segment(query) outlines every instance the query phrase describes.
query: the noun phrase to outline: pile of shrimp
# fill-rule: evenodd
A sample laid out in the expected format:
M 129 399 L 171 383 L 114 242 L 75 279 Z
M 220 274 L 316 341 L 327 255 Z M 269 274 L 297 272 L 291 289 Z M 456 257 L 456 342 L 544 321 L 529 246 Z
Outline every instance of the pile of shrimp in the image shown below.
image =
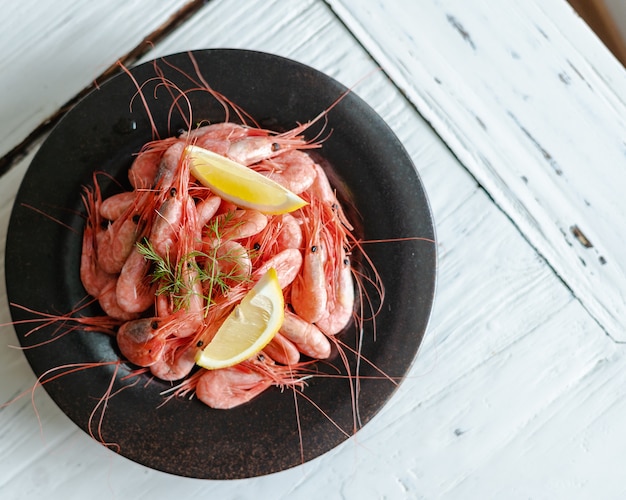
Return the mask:
M 350 260 L 354 243 L 353 230 L 322 167 L 307 150 L 321 146 L 300 136 L 301 127 L 282 133 L 227 121 L 192 128 L 174 137 L 154 140 L 143 147 L 127 172 L 131 188 L 103 198 L 95 173 L 93 185 L 84 189 L 83 198 L 87 216 L 82 243 L 80 278 L 87 292 L 98 301 L 105 314 L 120 325 L 114 333 L 121 355 L 132 364 L 162 381 L 172 381 L 174 396 L 193 395 L 212 408 L 229 409 L 248 401 L 272 386 L 303 386 L 301 366 L 330 357 L 335 336 L 353 321 L 355 306 L 355 272 Z M 285 300 L 284 323 L 269 344 L 256 356 L 232 367 L 208 371 L 194 364 L 196 351 L 209 343 L 223 321 L 252 286 L 272 267 L 276 269 Z M 202 185 L 191 175 L 184 149 L 192 143 L 238 162 L 276 181 L 308 202 L 305 206 L 288 214 L 270 215 L 233 205 Z

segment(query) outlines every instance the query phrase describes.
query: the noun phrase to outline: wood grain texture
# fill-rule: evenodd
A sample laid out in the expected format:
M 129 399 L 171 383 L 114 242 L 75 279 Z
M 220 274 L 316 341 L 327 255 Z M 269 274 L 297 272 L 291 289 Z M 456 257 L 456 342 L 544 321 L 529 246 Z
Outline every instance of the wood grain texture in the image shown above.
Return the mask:
M 617 341 L 626 341 L 626 265 L 621 257 L 626 238 L 624 231 L 617 230 L 626 215 L 626 201 L 621 192 L 626 183 L 624 135 L 626 128 L 626 109 L 624 103 L 626 74 L 598 39 L 563 0 L 516 2 L 467 2 L 424 0 L 420 2 L 389 1 L 366 4 L 350 0 L 330 0 L 330 5 L 448 144 L 461 161 L 540 252 L 609 335 Z
M 5 2 L 0 20 L 0 94 L 5 96 L 0 102 L 0 158 L 22 141 L 36 128 L 52 116 L 78 93 L 92 84 L 97 77 L 142 42 L 148 35 L 156 30 L 190 0 L 178 0 L 163 2 L 156 0 L 109 1 L 62 0 L 55 2 Z
M 438 290 L 430 327 L 415 364 L 389 404 L 357 436 L 327 454 L 303 466 L 266 477 L 226 482 L 183 479 L 147 469 L 104 449 L 72 424 L 40 390 L 33 399 L 40 414 L 42 434 L 29 397 L 0 410 L 0 496 L 18 499 L 130 498 L 157 500 L 175 498 L 299 499 L 468 498 L 619 498 L 624 488 L 615 482 L 626 442 L 622 429 L 625 395 L 623 347 L 612 341 L 519 229 L 518 212 L 485 191 L 414 109 L 412 92 L 405 79 L 403 57 L 425 50 L 435 58 L 447 43 L 463 57 L 457 38 L 467 45 L 457 27 L 448 31 L 449 39 L 434 47 L 423 47 L 416 41 L 396 47 L 398 59 L 377 72 L 376 63 L 384 60 L 375 48 L 383 46 L 394 33 L 366 32 L 335 4 L 335 13 L 322 1 L 255 0 L 235 9 L 230 0 L 212 0 L 146 57 L 206 47 L 237 47 L 274 52 L 316 67 L 349 86 L 358 83 L 354 89 L 389 123 L 413 158 L 428 193 L 435 218 L 439 251 Z M 0 326 L 0 403 L 30 388 L 35 381 L 24 357 L 6 345 L 16 343 L 12 327 Z M 24 158 L 0 184 L 0 236 L 4 239 L 12 198 L 31 158 Z M 369 3 L 382 26 L 401 25 L 414 2 L 408 1 L 397 12 Z M 441 23 L 437 10 L 424 9 L 419 25 L 404 32 L 418 41 L 421 25 Z M 465 95 L 470 91 L 465 83 L 449 81 L 447 91 Z M 523 140 L 518 146 L 520 154 L 535 156 L 537 147 Z M 430 106 L 444 105 L 449 98 L 439 93 L 428 96 Z M 463 115 L 450 115 L 449 129 L 468 124 Z M 5 298 L 0 304 L 0 324 L 10 320 Z M 486 142 L 478 142 L 474 154 L 491 154 Z M 555 196 L 562 192 L 563 183 L 552 186 Z M 494 90 L 509 91 L 505 81 Z M 545 78 L 535 75 L 531 81 L 537 84 Z M 400 8 L 393 0 L 383 5 Z M 495 174 L 504 164 L 494 163 Z M 452 26 L 444 16 L 443 26 Z

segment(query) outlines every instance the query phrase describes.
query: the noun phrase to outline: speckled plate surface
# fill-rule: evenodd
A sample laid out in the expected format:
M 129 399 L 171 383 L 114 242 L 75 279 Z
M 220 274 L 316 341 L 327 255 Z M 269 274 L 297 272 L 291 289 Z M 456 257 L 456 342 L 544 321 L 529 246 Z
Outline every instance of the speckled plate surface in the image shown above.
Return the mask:
M 274 473 L 317 457 L 345 441 L 354 431 L 353 401 L 346 377 L 317 377 L 310 380 L 304 394 L 320 408 L 297 396 L 298 428 L 293 392 L 270 389 L 246 405 L 230 410 L 213 410 L 194 399 L 176 399 L 163 405 L 162 391 L 170 385 L 157 381 L 140 380 L 133 386 L 124 377 L 132 368 L 123 363 L 116 375 L 112 365 L 84 370 L 45 384 L 45 388 L 62 411 L 87 433 L 90 429 L 90 416 L 115 375 L 115 389 L 127 387 L 110 399 L 100 432 L 105 441 L 118 444 L 120 454 L 145 466 L 181 476 L 215 479 L 234 479 Z M 84 219 L 81 198 L 82 186 L 91 184 L 93 170 L 102 170 L 124 183 L 132 157 L 153 135 L 143 103 L 135 95 L 137 88 L 128 74 L 119 74 L 88 95 L 61 120 L 38 151 L 22 183 L 12 212 L 6 246 L 6 278 L 9 301 L 37 310 L 56 314 L 70 311 L 86 297 L 79 278 L 79 260 Z M 319 152 L 332 168 L 343 201 L 358 216 L 357 233 L 363 240 L 387 240 L 414 236 L 434 240 L 434 227 L 425 192 L 409 155 L 383 120 L 352 92 L 328 113 L 327 130 L 333 130 Z M 386 288 L 385 304 L 376 320 L 376 338 L 370 321 L 361 333 L 353 326 L 340 336 L 352 348 L 361 343 L 360 351 L 377 369 L 349 354 L 351 373 L 359 372 L 358 427 L 366 424 L 387 402 L 398 386 L 381 376 L 379 370 L 400 381 L 408 371 L 420 346 L 430 314 L 435 289 L 436 251 L 433 242 L 408 240 L 366 245 Z M 269 129 L 284 130 L 316 117 L 347 89 L 321 72 L 281 57 L 244 50 L 216 49 L 191 52 L 205 80 Z M 185 124 L 177 110 L 170 116 L 172 98 L 166 88 L 158 85 L 157 70 L 183 90 L 196 88 L 197 73 L 187 52 L 140 65 L 131 71 L 137 83 L 148 82 L 143 92 L 161 138 L 173 134 Z M 119 360 L 114 339 L 104 334 L 76 330 L 50 343 L 23 351 L 38 377 L 52 368 L 67 364 Z M 224 109 L 202 92 L 189 92 L 195 120 L 224 121 Z M 27 337 L 28 325 L 15 326 L 22 346 L 33 345 L 51 337 L 52 326 Z M 336 354 L 329 363 L 317 363 L 321 374 L 347 372 Z M 14 321 L 33 316 L 12 306 Z M 81 315 L 101 315 L 98 306 L 88 306 Z

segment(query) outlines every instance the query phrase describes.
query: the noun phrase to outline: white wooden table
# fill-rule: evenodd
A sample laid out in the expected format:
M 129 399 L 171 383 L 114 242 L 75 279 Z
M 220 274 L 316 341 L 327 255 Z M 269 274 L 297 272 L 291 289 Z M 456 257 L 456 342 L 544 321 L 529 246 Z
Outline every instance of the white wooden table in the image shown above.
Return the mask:
M 316 460 L 287 471 L 253 479 L 230 481 L 193 480 L 153 471 L 106 450 L 77 428 L 40 389 L 33 398 L 41 423 L 28 396 L 0 410 L 0 499 L 146 498 L 360 498 L 488 498 L 527 499 L 624 498 L 626 484 L 621 478 L 626 450 L 626 265 L 624 261 L 626 204 L 626 72 L 563 0 L 388 0 L 381 2 L 354 0 L 217 0 L 189 2 L 184 0 L 61 0 L 57 2 L 10 0 L 0 16 L 0 222 L 0 240 L 5 239 L 12 204 L 21 179 L 57 116 L 119 58 L 129 64 L 184 50 L 218 47 L 248 48 L 282 55 L 320 69 L 354 90 L 388 122 L 412 156 L 431 201 L 438 238 L 438 289 L 431 323 L 412 371 L 390 402 L 356 437 Z M 22 352 L 8 346 L 18 344 L 12 326 L 0 327 L 0 403 L 30 388 L 36 380 Z M 0 323 L 11 321 L 2 284 Z

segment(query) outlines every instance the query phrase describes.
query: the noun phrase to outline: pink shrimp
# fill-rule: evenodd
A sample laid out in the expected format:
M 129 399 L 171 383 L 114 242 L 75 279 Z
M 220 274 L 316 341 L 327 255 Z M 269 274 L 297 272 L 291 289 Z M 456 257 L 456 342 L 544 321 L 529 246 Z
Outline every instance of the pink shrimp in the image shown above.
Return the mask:
M 211 124 L 198 127 L 190 131 L 181 134 L 180 138 L 190 140 L 190 142 L 197 141 L 207 138 L 214 140 L 225 140 L 230 141 L 242 138 L 248 136 L 248 128 L 233 122 L 219 122 L 217 123 Z
M 165 259 L 172 255 L 176 254 L 177 248 L 178 236 L 184 213 L 184 205 L 185 201 L 175 188 L 171 188 L 170 195 L 163 203 L 158 211 L 150 232 L 149 239 L 156 254 Z
M 119 329 L 116 336 L 117 345 L 123 355 L 129 362 L 142 367 L 148 367 L 161 359 L 166 347 L 166 329 L 163 325 L 168 323 L 158 318 L 143 318 L 126 322 Z
M 187 376 L 195 366 L 195 349 L 186 346 L 178 347 L 172 343 L 167 343 L 160 359 L 149 367 L 150 371 L 153 375 L 161 380 L 168 381 L 180 380 Z
M 195 391 L 197 398 L 210 407 L 216 409 L 230 409 L 248 402 L 273 385 L 273 380 L 261 372 L 252 369 L 247 365 L 242 363 L 232 367 L 215 370 L 206 370 L 198 379 Z
M 111 196 L 103 200 L 100 206 L 100 214 L 103 219 L 114 221 L 123 215 L 135 203 L 137 195 L 134 191 L 126 191 Z
M 115 275 L 105 271 L 98 265 L 97 251 L 96 228 L 100 228 L 101 220 L 99 209 L 101 201 L 100 191 L 96 187 L 92 190 L 86 190 L 83 196 L 83 200 L 87 214 L 82 242 L 82 247 L 80 265 L 80 275 L 81 281 L 87 293 L 98 299 L 103 290 L 115 281 Z
M 152 283 L 149 274 L 151 264 L 144 256 L 136 246 L 124 264 L 117 280 L 116 289 L 116 295 L 119 306 L 125 311 L 133 313 L 142 313 L 154 304 L 156 288 L 156 284 Z
M 217 409 L 230 409 L 248 402 L 272 386 L 299 388 L 303 387 L 300 369 L 309 363 L 300 363 L 290 366 L 284 366 L 277 364 L 267 355 L 261 353 L 256 357 L 228 368 L 202 371 L 177 390 L 179 394 L 187 392 L 195 386 L 195 393 L 199 400 L 211 407 Z
M 354 286 L 351 267 L 349 261 L 344 252 L 344 257 L 340 265 L 341 267 L 337 278 L 334 284 L 332 299 L 328 301 L 327 312 L 324 316 L 315 323 L 326 335 L 335 335 L 348 325 L 354 313 L 354 305 L 355 297 Z
M 132 163 L 128 173 L 128 177 L 131 185 L 136 189 L 145 189 L 153 187 L 159 169 L 161 160 L 166 149 L 170 146 L 179 141 L 175 138 L 170 138 L 149 143 L 145 146 Z
M 302 273 L 295 280 L 292 286 L 291 293 L 292 306 L 298 315 L 313 324 L 324 316 L 326 311 L 328 296 L 326 287 L 327 281 L 324 267 L 328 256 L 327 248 L 321 239 L 319 231 L 313 227 L 309 232 L 303 259 Z
M 280 250 L 291 248 L 294 249 L 301 249 L 303 246 L 303 232 L 299 221 L 293 216 L 289 214 L 283 214 L 281 217 L 280 228 L 276 237 L 276 241 Z
M 119 218 L 111 224 L 104 230 L 98 232 L 96 236 L 98 249 L 98 262 L 101 268 L 106 272 L 113 274 L 119 273 L 131 252 L 139 234 L 138 219 L 134 217 L 129 218 Z
M 116 280 L 113 280 L 109 285 L 102 290 L 98 297 L 98 302 L 105 313 L 110 317 L 126 321 L 134 319 L 138 317 L 137 313 L 128 312 L 121 307 L 118 302 L 116 292 Z
M 224 220 L 223 228 L 221 230 L 221 235 L 222 239 L 239 240 L 254 236 L 262 231 L 266 226 L 268 222 L 268 217 L 259 211 L 250 209 L 239 209 L 222 216 Z
M 180 166 L 183 161 L 183 152 L 186 144 L 178 139 L 168 147 L 161 158 L 156 175 L 154 179 L 155 187 L 164 192 L 168 191 L 176 182 L 180 173 Z
M 171 339 L 175 338 L 181 327 L 186 327 L 187 318 L 184 313 L 175 313 L 166 318 L 156 317 L 140 318 L 128 321 L 121 325 L 117 332 L 116 339 L 119 348 L 123 356 L 130 362 L 142 367 L 148 367 L 161 360 Z
M 262 213 L 256 210 L 240 209 L 220 214 L 209 222 L 204 229 L 204 233 L 202 237 L 203 247 L 206 252 L 219 247 L 222 242 L 235 240 L 239 241 L 251 238 L 261 232 L 268 225 L 268 217 Z
M 260 161 L 272 158 L 294 149 L 305 149 L 319 146 L 315 144 L 310 144 L 302 137 L 297 135 L 302 129 L 299 127 L 283 134 L 271 135 L 251 135 L 231 142 L 227 154 L 229 158 L 244 165 L 250 166 Z
M 215 250 L 215 256 L 217 268 L 219 273 L 231 286 L 244 280 L 249 279 L 252 271 L 252 264 L 248 252 L 240 243 L 230 240 L 224 240 Z
M 186 294 L 183 304 L 183 308 L 176 314 L 180 317 L 176 328 L 171 331 L 173 335 L 180 338 L 185 338 L 195 334 L 201 329 L 204 323 L 205 301 L 201 283 L 198 276 L 199 271 L 197 267 L 192 265 L 185 265 L 183 268 L 182 278 L 185 288 L 182 293 Z
M 310 156 L 304 152 L 299 150 L 289 150 L 282 154 L 273 158 L 264 161 L 257 166 L 255 168 L 271 179 L 275 181 L 296 194 L 300 194 L 309 189 L 315 180 L 317 173 L 314 162 Z
M 155 297 L 155 308 L 156 316 L 163 318 L 167 317 L 173 314 L 174 310 L 174 305 L 171 297 L 169 294 L 161 293 L 157 293 Z
M 298 363 L 300 359 L 300 352 L 296 344 L 289 340 L 279 332 L 277 332 L 271 341 L 263 350 L 264 353 L 277 362 L 286 365 L 294 365 Z
M 200 201 L 196 205 L 198 224 L 200 228 L 204 228 L 210 220 L 214 217 L 218 210 L 222 201 L 218 196 L 210 196 L 205 199 Z
M 197 211 L 194 203 L 188 192 L 188 187 L 190 179 L 189 166 L 183 155 L 182 143 L 177 143 L 166 150 L 162 163 L 167 166 L 159 172 L 159 187 L 164 190 L 166 197 L 159 209 L 150 231 L 149 240 L 155 252 L 164 259 L 177 253 L 177 247 L 180 234 L 185 234 L 190 231 L 194 237 L 199 236 L 197 225 Z
M 325 359 L 329 357 L 331 352 L 331 344 L 327 337 L 316 326 L 287 310 L 286 309 L 284 320 L 279 332 L 287 339 L 294 343 L 300 352 L 312 358 L 321 359 Z
M 272 267 L 276 269 L 279 285 L 283 290 L 293 283 L 301 269 L 303 260 L 301 252 L 296 249 L 288 248 L 276 254 L 265 261 L 253 271 L 253 280 L 257 280 L 267 272 Z

